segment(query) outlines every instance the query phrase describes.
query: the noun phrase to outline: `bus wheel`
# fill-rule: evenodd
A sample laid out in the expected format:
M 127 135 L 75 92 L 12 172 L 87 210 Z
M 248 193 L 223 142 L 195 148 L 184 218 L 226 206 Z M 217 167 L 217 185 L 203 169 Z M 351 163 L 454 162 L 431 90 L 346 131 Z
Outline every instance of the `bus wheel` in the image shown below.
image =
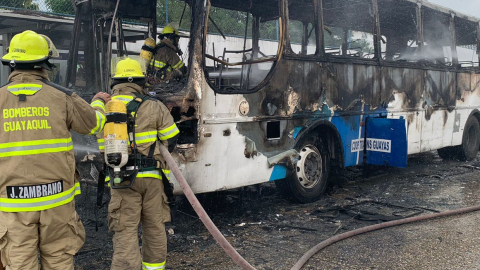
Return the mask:
M 295 166 L 295 168 L 286 179 L 275 181 L 277 187 L 285 198 L 293 202 L 306 203 L 317 201 L 324 193 L 328 183 L 329 167 L 330 162 L 328 153 L 325 149 L 324 145 L 320 139 L 315 137 L 306 140 L 303 142 L 298 150 L 300 155 L 299 159 Z
M 463 133 L 462 144 L 458 146 L 459 154 L 459 159 L 463 161 L 469 161 L 473 160 L 476 156 L 479 148 L 480 126 L 478 121 L 475 116 L 470 116 L 466 123 L 465 128 Z
M 448 147 L 443 148 L 436 150 L 441 158 L 446 160 L 457 159 L 464 161 L 469 161 L 473 160 L 476 156 L 479 148 L 480 142 L 480 125 L 476 117 L 471 116 L 466 122 L 462 140 L 462 144 L 458 146 Z

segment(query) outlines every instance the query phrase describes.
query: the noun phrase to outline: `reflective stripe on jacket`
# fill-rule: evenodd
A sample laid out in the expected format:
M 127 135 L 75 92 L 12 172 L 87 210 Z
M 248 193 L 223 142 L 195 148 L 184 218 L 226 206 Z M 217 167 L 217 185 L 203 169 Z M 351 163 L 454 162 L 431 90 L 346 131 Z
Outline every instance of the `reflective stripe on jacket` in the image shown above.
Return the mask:
M 71 133 L 71 129 L 81 134 L 96 134 L 102 130 L 105 122 L 104 105 L 102 101 L 95 101 L 90 105 L 74 92 L 49 82 L 45 71 L 35 70 L 16 70 L 10 75 L 8 84 L 0 89 L 0 172 L 0 211 L 9 212 L 23 212 L 44 210 L 56 207 L 72 201 L 75 195 L 80 193 L 79 184 L 75 182 L 75 161 Z M 54 184 L 55 190 L 51 189 Z
M 181 70 L 184 66 L 184 62 L 180 58 L 177 53 L 177 49 L 176 48 L 169 39 L 163 39 L 160 44 L 161 44 L 156 53 L 154 57 L 150 63 L 150 65 L 158 69 L 163 69 L 161 68 L 167 67 L 167 72 L 176 71 Z

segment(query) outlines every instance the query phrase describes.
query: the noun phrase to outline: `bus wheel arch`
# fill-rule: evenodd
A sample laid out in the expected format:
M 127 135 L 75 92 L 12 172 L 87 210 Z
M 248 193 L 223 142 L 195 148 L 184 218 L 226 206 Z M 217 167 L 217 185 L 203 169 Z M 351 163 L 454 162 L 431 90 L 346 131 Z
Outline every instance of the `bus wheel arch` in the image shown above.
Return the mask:
M 462 136 L 462 144 L 455 146 L 445 147 L 437 150 L 440 157 L 447 160 L 452 159 L 458 159 L 464 161 L 470 161 L 475 158 L 480 147 L 480 113 L 478 110 L 474 110 L 469 116 L 465 124 Z
M 339 134 L 335 127 L 325 120 L 324 123 L 319 123 L 315 126 L 311 126 L 302 131 L 297 138 L 295 148 L 299 153 L 299 158 L 293 169 L 289 173 L 285 179 L 275 181 L 277 188 L 284 197 L 292 202 L 307 203 L 316 201 L 322 197 L 328 185 L 330 173 L 332 165 L 337 166 L 337 162 L 343 166 L 343 162 L 338 162 L 336 160 L 343 160 L 343 151 L 339 152 L 337 145 L 341 145 L 339 141 Z

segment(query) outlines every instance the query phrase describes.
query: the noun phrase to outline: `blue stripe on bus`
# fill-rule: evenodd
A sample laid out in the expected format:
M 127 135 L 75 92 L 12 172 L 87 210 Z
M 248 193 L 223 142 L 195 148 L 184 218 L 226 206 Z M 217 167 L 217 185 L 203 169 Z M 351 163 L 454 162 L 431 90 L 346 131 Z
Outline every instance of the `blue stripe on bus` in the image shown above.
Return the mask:
M 298 126 L 300 127 L 295 127 L 294 130 L 293 137 L 295 140 L 298 136 L 298 135 L 303 128 L 304 127 Z
M 271 176 L 269 180 L 270 181 L 278 180 L 286 178 L 288 169 L 287 168 L 286 166 L 281 164 L 278 164 L 274 166 Z

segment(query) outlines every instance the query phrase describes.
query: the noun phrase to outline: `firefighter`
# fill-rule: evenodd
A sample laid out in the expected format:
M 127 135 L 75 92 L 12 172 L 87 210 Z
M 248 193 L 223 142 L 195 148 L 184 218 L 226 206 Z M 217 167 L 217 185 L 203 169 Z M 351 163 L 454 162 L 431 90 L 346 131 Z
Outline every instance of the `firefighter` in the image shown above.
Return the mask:
M 163 28 L 162 35 L 159 35 L 160 41 L 161 42 L 156 45 L 154 58 L 151 62 L 150 67 L 154 74 L 149 80 L 149 85 L 157 84 L 160 82 L 168 82 L 175 79 L 179 80 L 187 75 L 187 68 L 179 56 L 183 54 L 179 47 L 180 33 L 174 26 L 169 25 Z
M 150 99 L 144 89 L 145 83 L 144 67 L 137 61 L 130 58 L 126 58 L 118 62 L 112 78 L 112 99 L 122 101 L 129 108 L 132 102 L 137 102 L 134 123 L 130 124 L 135 127 L 133 134 L 129 127 L 128 132 L 134 136 L 136 144 L 130 143 L 131 147 L 137 148 L 130 151 L 129 160 L 133 159 L 132 153 L 137 152 L 141 155 L 143 160 L 152 165 L 159 164 L 158 169 L 141 167 L 131 187 L 119 189 L 111 188 L 111 198 L 108 211 L 109 229 L 114 232 L 113 241 L 114 251 L 111 268 L 113 270 L 141 269 L 164 269 L 167 255 L 167 242 L 164 222 L 169 222 L 171 218 L 166 191 L 172 192 L 168 179 L 169 171 L 159 149 L 158 143 L 163 143 L 173 152 L 179 132 L 167 107 L 158 100 Z M 142 225 L 142 255 L 138 245 L 138 228 L 140 221 Z M 96 135 L 99 139 L 99 149 L 104 152 L 102 135 Z M 132 116 L 131 111 L 126 112 Z M 111 175 L 106 178 L 108 182 Z M 132 163 L 125 166 L 132 166 Z
M 91 106 L 75 93 L 49 81 L 46 70 L 51 69 L 53 65 L 48 61 L 53 52 L 53 42 L 50 47 L 45 37 L 32 31 L 26 31 L 13 36 L 7 54 L 1 58 L 2 64 L 11 66 L 12 72 L 8 79 L 8 84 L 0 88 L 0 107 L 2 112 L 0 119 L 0 199 L 0 246 L 2 263 L 9 270 L 39 269 L 38 254 L 40 255 L 41 267 L 46 270 L 54 269 L 58 270 L 74 269 L 73 257 L 85 242 L 85 230 L 75 210 L 74 197 L 80 193 L 80 186 L 75 177 L 75 162 L 72 139 L 70 129 L 82 134 L 96 134 L 101 130 L 106 118 L 103 111 L 104 103 L 109 101 L 109 94 L 97 93 Z

